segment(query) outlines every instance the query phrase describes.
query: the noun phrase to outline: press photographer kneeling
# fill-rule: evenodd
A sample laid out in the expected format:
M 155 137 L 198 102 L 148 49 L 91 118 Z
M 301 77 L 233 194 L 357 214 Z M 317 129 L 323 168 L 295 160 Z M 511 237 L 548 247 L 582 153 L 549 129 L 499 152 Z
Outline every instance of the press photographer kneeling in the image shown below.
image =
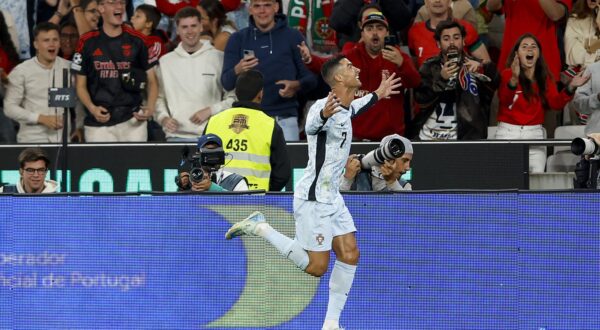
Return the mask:
M 190 159 L 188 156 L 189 151 L 186 146 L 182 152 L 182 158 L 179 167 L 179 175 L 174 179 L 180 191 L 248 191 L 248 185 L 246 179 L 241 175 L 223 170 L 222 167 L 225 163 L 225 153 L 222 147 L 222 141 L 219 136 L 212 134 L 207 134 L 198 138 L 196 153 Z
M 379 147 L 364 155 L 350 155 L 346 164 L 345 170 L 340 183 L 340 190 L 367 191 L 393 191 L 412 190 L 411 184 L 399 178 L 409 170 L 413 155 L 413 150 L 411 141 L 397 134 L 387 136 L 382 139 Z
M 595 189 L 600 189 L 599 181 L 598 179 L 600 159 L 600 133 L 593 133 L 588 135 L 588 138 L 577 138 L 572 141 L 571 146 L 571 151 L 576 155 L 581 155 L 582 157 L 580 161 L 576 164 L 575 170 L 574 188 Z

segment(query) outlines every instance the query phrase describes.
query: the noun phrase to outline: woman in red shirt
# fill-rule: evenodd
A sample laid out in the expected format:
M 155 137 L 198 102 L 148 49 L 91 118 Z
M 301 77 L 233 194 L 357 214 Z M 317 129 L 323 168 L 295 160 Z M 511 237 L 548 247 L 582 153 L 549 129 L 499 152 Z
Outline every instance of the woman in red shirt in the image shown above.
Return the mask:
M 582 85 L 589 80 L 589 76 L 576 75 L 562 92 L 557 91 L 556 84 L 541 54 L 542 50 L 538 40 L 533 34 L 524 34 L 517 41 L 513 48 L 507 61 L 506 67 L 501 74 L 501 81 L 498 93 L 499 98 L 498 127 L 496 134 L 497 139 L 515 140 L 524 139 L 530 140 L 535 139 L 544 139 L 544 131 L 542 125 L 544 118 L 544 111 L 549 109 L 560 111 L 572 99 L 576 88 Z M 529 147 L 529 173 L 543 172 L 545 167 L 546 159 L 545 147 Z

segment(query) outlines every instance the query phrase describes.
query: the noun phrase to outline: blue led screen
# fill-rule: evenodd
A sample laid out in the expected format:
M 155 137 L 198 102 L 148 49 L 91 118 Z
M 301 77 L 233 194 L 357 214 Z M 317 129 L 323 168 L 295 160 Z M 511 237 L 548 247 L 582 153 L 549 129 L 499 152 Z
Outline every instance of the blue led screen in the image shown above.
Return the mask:
M 96 196 L 0 197 L 0 329 L 320 329 L 327 305 L 329 277 L 314 278 L 300 271 L 259 238 L 224 240 L 224 234 L 230 225 L 257 209 L 265 213 L 269 222 L 281 232 L 293 237 L 292 194 L 259 195 L 212 195 Z M 341 322 L 348 329 L 600 329 L 600 194 L 579 192 L 529 193 L 513 192 L 362 194 L 345 195 L 346 202 L 355 220 L 361 256 L 356 276 Z

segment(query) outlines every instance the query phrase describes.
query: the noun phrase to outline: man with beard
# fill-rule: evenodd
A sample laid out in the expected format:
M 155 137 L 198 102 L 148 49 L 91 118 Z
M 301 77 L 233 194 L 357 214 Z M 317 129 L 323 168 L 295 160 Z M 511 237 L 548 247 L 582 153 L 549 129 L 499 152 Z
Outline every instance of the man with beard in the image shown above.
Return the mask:
M 387 20 L 381 12 L 376 11 L 365 15 L 360 22 L 361 30 L 361 41 L 355 47 L 342 53 L 360 70 L 360 79 L 362 83 L 362 87 L 356 91 L 355 97 L 358 98 L 368 94 L 372 90 L 376 88 L 382 74 L 388 76 L 394 72 L 401 80 L 402 86 L 401 93 L 393 95 L 376 103 L 372 110 L 352 119 L 355 140 L 364 140 L 379 141 L 386 136 L 392 134 L 405 135 L 404 90 L 419 86 L 421 79 L 408 54 L 402 53 L 397 45 L 384 45 L 384 40 L 389 33 Z M 304 43 L 300 47 L 303 59 L 311 71 L 318 72 L 326 59 L 311 54 Z
M 154 113 L 158 92 L 157 78 L 152 67 L 158 62 L 149 62 L 147 49 L 144 43 L 144 36 L 127 25 L 123 24 L 123 17 L 125 13 L 125 0 L 101 0 L 98 7 L 103 19 L 103 28 L 82 35 L 77 51 L 73 58 L 72 68 L 77 74 L 77 92 L 79 99 L 89 111 L 84 121 L 86 142 L 147 142 L 147 122 Z M 142 105 L 144 95 L 147 101 Z
M 466 33 L 464 27 L 456 21 L 445 21 L 438 24 L 434 36 L 438 46 L 441 50 L 438 56 L 428 59 L 420 68 L 422 83 L 415 91 L 415 97 L 420 111 L 415 116 L 413 130 L 407 136 L 424 140 L 469 140 L 486 138 L 490 103 L 497 85 L 497 73 L 494 64 L 490 62 L 483 64 L 477 60 L 469 57 L 464 51 L 464 40 Z
M 481 41 L 477 32 L 474 26 L 466 20 L 453 18 L 452 11 L 450 6 L 451 0 L 426 0 L 424 5 L 430 15 L 429 19 L 425 21 L 415 22 L 408 32 L 408 46 L 412 55 L 416 57 L 419 67 L 428 59 L 437 55 L 440 50 L 434 39 L 434 33 L 438 25 L 442 22 L 450 20 L 456 20 L 464 29 L 466 34 L 463 38 L 465 47 L 469 54 L 485 62 L 489 62 L 490 58 L 485 46 Z

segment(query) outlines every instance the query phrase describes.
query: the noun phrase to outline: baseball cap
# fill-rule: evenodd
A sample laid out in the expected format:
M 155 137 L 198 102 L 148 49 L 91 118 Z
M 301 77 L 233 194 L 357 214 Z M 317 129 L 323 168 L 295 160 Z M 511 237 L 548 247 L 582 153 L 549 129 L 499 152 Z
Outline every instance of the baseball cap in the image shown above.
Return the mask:
M 397 134 L 393 134 L 391 135 L 386 136 L 380 141 L 380 146 L 383 146 L 393 139 L 398 139 L 402 142 L 404 146 L 405 154 L 413 154 L 413 150 L 411 141 L 408 139 Z
M 378 12 L 373 12 L 368 15 L 364 17 L 361 24 L 361 28 L 364 28 L 364 26 L 370 23 L 380 23 L 386 26 L 386 28 L 390 28 L 389 27 L 387 20 L 383 14 L 384 13 Z
M 198 140 L 197 145 L 197 149 L 205 148 L 204 147 L 205 145 L 209 143 L 213 143 L 219 145 L 217 146 L 222 147 L 222 141 L 220 137 L 214 134 L 210 133 L 199 137 Z

